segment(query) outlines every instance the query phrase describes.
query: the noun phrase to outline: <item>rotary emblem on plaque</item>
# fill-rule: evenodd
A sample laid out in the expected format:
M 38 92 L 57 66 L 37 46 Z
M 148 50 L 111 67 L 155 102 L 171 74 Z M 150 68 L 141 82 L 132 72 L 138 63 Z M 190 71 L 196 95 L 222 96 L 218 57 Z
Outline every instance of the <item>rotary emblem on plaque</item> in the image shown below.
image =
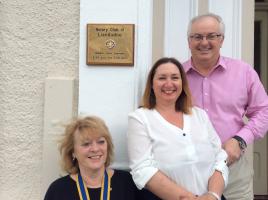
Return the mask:
M 110 39 L 109 39 L 105 42 L 105 46 L 109 49 L 111 49 L 115 47 L 116 46 L 116 42 L 114 40 Z

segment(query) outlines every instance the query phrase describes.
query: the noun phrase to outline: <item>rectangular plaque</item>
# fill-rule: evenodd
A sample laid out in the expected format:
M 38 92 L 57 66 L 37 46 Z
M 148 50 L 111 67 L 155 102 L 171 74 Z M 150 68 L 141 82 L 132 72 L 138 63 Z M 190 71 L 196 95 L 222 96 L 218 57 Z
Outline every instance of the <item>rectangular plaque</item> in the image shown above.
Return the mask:
M 134 66 L 134 24 L 87 24 L 87 65 L 119 65 Z

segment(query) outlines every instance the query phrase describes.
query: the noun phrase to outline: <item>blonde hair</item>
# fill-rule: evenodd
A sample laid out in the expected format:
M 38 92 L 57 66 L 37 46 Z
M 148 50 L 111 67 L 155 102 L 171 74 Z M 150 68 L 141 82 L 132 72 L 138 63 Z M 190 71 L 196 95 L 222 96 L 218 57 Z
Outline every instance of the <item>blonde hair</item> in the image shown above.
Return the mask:
M 64 132 L 62 140 L 60 140 L 59 149 L 60 153 L 62 157 L 62 167 L 67 173 L 71 174 L 78 173 L 79 171 L 79 167 L 76 159 L 74 160 L 73 161 L 74 145 L 74 135 L 76 132 L 80 133 L 82 137 L 94 136 L 98 136 L 103 137 L 106 139 L 107 143 L 107 159 L 105 163 L 106 167 L 110 165 L 113 159 L 114 153 L 114 145 L 113 145 L 111 136 L 109 132 L 108 128 L 103 120 L 98 117 L 94 116 L 86 116 L 88 117 L 72 119 L 72 122 L 67 125 Z

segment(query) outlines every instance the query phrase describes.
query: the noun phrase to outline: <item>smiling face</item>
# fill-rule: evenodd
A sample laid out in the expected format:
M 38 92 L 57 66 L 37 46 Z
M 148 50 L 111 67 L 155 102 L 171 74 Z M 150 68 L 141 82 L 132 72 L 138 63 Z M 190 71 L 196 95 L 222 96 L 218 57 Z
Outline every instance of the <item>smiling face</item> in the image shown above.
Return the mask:
M 220 49 L 222 45 L 224 38 L 222 34 L 221 32 L 220 34 L 220 27 L 219 23 L 215 18 L 211 17 L 203 17 L 194 22 L 191 27 L 190 36 L 188 40 L 189 47 L 191 51 L 193 61 L 196 66 L 200 65 L 204 66 L 204 64 L 208 67 L 213 67 L 210 65 L 215 65 L 220 55 Z M 202 40 L 198 41 L 190 37 L 196 35 L 200 35 L 204 36 L 213 35 L 221 35 L 211 40 L 205 37 Z
M 93 171 L 104 170 L 106 161 L 107 157 L 107 152 L 108 146 L 105 137 L 88 135 L 86 136 L 82 135 L 77 130 L 74 135 L 74 155 L 77 160 L 80 170 L 89 170 Z
M 165 105 L 175 104 L 182 91 L 182 81 L 180 72 L 178 68 L 175 64 L 174 64 L 170 62 L 159 65 L 157 68 L 155 74 L 153 78 L 153 90 L 155 95 L 156 101 L 156 106 L 160 104 Z

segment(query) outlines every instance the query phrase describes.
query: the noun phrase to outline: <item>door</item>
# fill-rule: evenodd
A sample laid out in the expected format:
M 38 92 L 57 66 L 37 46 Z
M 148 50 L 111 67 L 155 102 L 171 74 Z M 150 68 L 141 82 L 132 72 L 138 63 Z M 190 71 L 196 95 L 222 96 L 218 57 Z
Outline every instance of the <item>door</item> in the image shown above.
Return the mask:
M 267 70 L 268 43 L 267 40 L 268 29 L 267 27 L 268 19 L 268 11 L 255 11 L 254 36 L 254 68 L 258 73 L 263 84 L 267 92 L 268 85 Z M 268 180 L 267 165 L 267 157 L 268 151 L 267 146 L 268 142 L 267 141 L 268 139 L 267 134 L 265 138 L 255 142 L 254 145 L 254 194 L 261 195 L 268 194 L 268 188 L 267 184 Z

